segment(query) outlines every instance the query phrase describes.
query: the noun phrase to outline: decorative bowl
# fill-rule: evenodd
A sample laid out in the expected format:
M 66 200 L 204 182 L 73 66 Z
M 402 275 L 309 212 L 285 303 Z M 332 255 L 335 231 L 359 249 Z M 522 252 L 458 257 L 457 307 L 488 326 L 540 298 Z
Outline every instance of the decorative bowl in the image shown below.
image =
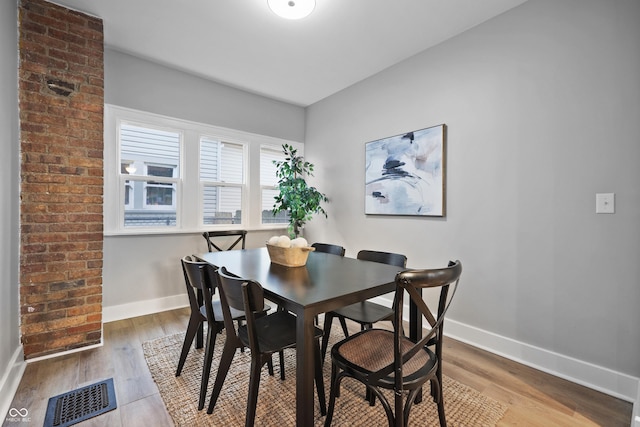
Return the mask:
M 272 263 L 273 263 L 289 267 L 299 267 L 305 265 L 310 251 L 315 251 L 315 247 L 292 247 L 288 248 L 267 244 L 266 245 Z

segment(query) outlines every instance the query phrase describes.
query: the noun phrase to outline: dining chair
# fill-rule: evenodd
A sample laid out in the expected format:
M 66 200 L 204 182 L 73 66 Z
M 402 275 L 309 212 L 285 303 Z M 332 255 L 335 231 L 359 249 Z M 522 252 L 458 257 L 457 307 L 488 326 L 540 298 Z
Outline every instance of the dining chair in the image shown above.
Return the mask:
M 393 331 L 378 329 L 368 329 L 353 335 L 334 345 L 331 351 L 332 366 L 329 407 L 324 427 L 329 427 L 332 421 L 336 397 L 339 397 L 340 384 L 343 378 L 349 377 L 363 383 L 382 403 L 389 426 L 402 427 L 407 425 L 411 408 L 422 386 L 429 380 L 431 388 L 431 395 L 438 408 L 438 416 L 441 427 L 446 426 L 446 421 L 442 385 L 442 352 L 444 319 L 457 288 L 462 270 L 461 261 L 450 262 L 447 268 L 421 270 L 409 270 L 398 273 L 395 278 L 396 288 L 393 306 L 394 310 Z M 403 320 L 404 296 L 406 292 L 417 307 L 418 312 L 428 323 L 431 329 L 417 342 L 413 342 L 404 333 Z M 435 314 L 423 299 L 422 290 L 429 288 L 439 290 L 439 297 Z M 382 389 L 393 390 L 393 407 L 382 392 Z
M 346 250 L 343 246 L 338 245 L 334 244 L 320 243 L 313 243 L 311 246 L 315 248 L 316 252 L 320 252 L 327 253 L 344 257 Z M 345 334 L 348 334 L 346 323 L 344 318 L 339 318 L 342 327 Z M 324 360 L 324 354 L 326 351 L 326 346 L 321 350 Z M 320 323 L 319 322 L 317 314 L 315 317 L 316 324 Z M 324 340 L 323 341 L 323 345 L 325 345 Z
M 208 251 L 212 253 L 215 248 L 218 251 L 232 250 L 239 243 L 241 243 L 241 249 L 245 249 L 247 230 L 220 230 L 216 231 L 203 232 L 203 236 L 207 243 Z M 214 242 L 214 239 L 219 238 L 223 238 L 225 237 L 235 237 L 237 238 L 231 242 L 233 243 L 224 242 L 228 244 L 224 248 L 217 245 L 223 244 L 220 242 Z
M 317 252 L 329 253 L 335 255 L 344 256 L 346 251 L 344 247 L 339 245 L 334 244 L 320 243 L 313 243 L 311 246 L 315 248 Z
M 346 324 L 345 319 L 351 320 L 360 324 L 361 330 L 370 329 L 374 323 L 387 320 L 392 321 L 394 313 L 391 308 L 369 301 L 363 301 L 325 313 L 324 322 L 324 331 L 321 350 L 323 361 L 325 357 L 333 319 L 337 317 L 341 324 L 345 337 L 349 336 Z M 357 255 L 357 259 L 370 261 L 398 266 L 402 268 L 406 268 L 407 257 L 401 254 L 368 250 L 361 250 Z
M 215 344 L 216 335 L 224 329 L 222 308 L 219 300 L 212 299 L 216 287 L 215 274 L 211 271 L 214 267 L 207 263 L 197 261 L 191 256 L 186 256 L 181 260 L 191 312 L 175 376 L 180 376 L 197 331 L 205 321 L 208 327 L 205 347 L 205 351 L 198 406 L 198 410 L 203 409 L 205 401 Z M 240 321 L 245 318 L 244 311 L 232 309 L 230 313 L 232 321 Z M 196 293 L 202 294 L 202 306 L 198 299 Z M 273 365 L 269 364 L 270 374 L 273 375 Z M 271 309 L 269 306 L 265 306 L 265 310 Z
M 231 275 L 222 266 L 217 272 L 218 281 L 220 286 L 220 297 L 226 330 L 226 340 L 217 373 L 211 398 L 207 411 L 210 415 L 214 409 L 236 350 L 240 346 L 249 347 L 251 356 L 251 365 L 245 426 L 253 426 L 255 419 L 261 367 L 271 359 L 272 354 L 296 346 L 296 316 L 285 310 L 280 310 L 268 315 L 264 313 L 264 290 L 258 282 L 237 277 Z M 323 331 L 315 327 L 315 342 L 316 352 L 315 381 L 322 415 L 326 414 L 326 403 L 321 364 L 319 341 Z M 233 326 L 232 309 L 245 311 L 246 323 L 236 331 Z

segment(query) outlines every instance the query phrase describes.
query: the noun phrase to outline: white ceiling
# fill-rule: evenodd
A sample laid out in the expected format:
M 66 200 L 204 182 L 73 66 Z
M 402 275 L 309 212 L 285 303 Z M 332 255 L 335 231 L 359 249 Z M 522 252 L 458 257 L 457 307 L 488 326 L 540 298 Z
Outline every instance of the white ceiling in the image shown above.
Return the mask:
M 265 0 L 53 0 L 58 4 L 103 18 L 106 46 L 195 74 L 220 83 L 298 105 L 307 106 L 510 9 L 527 0 L 317 0 L 316 10 L 309 17 L 295 21 L 279 18 L 270 11 Z

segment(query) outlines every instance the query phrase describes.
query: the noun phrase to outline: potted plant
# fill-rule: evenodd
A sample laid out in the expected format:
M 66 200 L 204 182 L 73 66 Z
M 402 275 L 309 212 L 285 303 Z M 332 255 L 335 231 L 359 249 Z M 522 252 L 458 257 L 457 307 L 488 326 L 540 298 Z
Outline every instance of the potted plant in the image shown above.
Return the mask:
M 304 160 L 303 156 L 298 156 L 296 148 L 287 144 L 283 144 L 283 151 L 286 156 L 285 161 L 274 161 L 277 171 L 279 194 L 274 198 L 273 215 L 283 211 L 287 212 L 289 219 L 289 235 L 293 238 L 299 237 L 303 225 L 312 218 L 313 214 L 321 213 L 327 216 L 326 211 L 321 207 L 321 202 L 328 202 L 327 196 L 313 187 L 308 186 L 304 176 L 313 176 L 314 165 Z

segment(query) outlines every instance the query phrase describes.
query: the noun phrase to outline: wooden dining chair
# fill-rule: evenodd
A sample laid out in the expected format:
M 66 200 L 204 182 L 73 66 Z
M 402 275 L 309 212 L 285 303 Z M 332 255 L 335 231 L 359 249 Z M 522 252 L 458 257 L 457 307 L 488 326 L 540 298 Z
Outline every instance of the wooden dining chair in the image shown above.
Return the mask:
M 317 253 L 318 252 L 328 253 L 336 255 L 343 256 L 345 255 L 346 249 L 342 246 L 334 244 L 320 243 L 313 243 L 311 246 L 315 248 Z
M 393 309 L 370 301 L 363 301 L 325 313 L 324 324 L 324 332 L 322 340 L 322 349 L 323 361 L 325 357 L 333 319 L 337 317 L 341 324 L 345 337 L 349 336 L 345 320 L 348 319 L 360 324 L 362 330 L 371 328 L 375 323 L 386 320 L 391 321 L 394 314 Z M 357 255 L 358 259 L 393 265 L 403 268 L 406 268 L 407 257 L 401 254 L 367 250 L 361 250 Z
M 226 342 L 219 365 L 209 406 L 207 412 L 212 413 L 219 397 L 231 363 L 238 347 L 245 346 L 250 349 L 251 359 L 251 366 L 245 426 L 253 426 L 255 419 L 261 369 L 271 358 L 272 354 L 296 346 L 296 316 L 282 309 L 268 315 L 264 314 L 264 290 L 258 282 L 240 278 L 230 275 L 223 266 L 217 271 L 226 333 Z M 315 381 L 322 415 L 326 414 L 326 404 L 320 355 L 319 339 L 322 335 L 322 330 L 315 328 L 316 365 L 315 372 Z M 233 326 L 232 309 L 245 311 L 246 324 L 235 330 Z
M 440 426 L 446 426 L 442 385 L 442 348 L 444 319 L 457 288 L 462 270 L 461 261 L 449 262 L 448 267 L 439 269 L 417 270 L 409 270 L 398 273 L 395 280 L 396 286 L 393 308 L 394 308 L 393 331 L 378 329 L 367 329 L 351 336 L 333 346 L 331 352 L 332 368 L 329 407 L 324 427 L 330 427 L 332 420 L 336 397 L 339 397 L 340 384 L 343 378 L 349 377 L 361 382 L 382 402 L 389 426 L 402 427 L 407 425 L 411 408 L 421 388 L 426 382 L 430 382 L 432 398 L 437 405 Z M 413 342 L 404 334 L 403 321 L 404 295 L 405 291 L 431 329 L 417 342 Z M 439 289 L 439 297 L 435 314 L 422 297 L 422 290 L 428 288 Z M 384 389 L 393 390 L 393 402 L 389 402 L 381 390 Z
M 315 248 L 316 252 L 320 252 L 327 253 L 344 257 L 346 250 L 343 246 L 338 245 L 334 244 L 320 243 L 313 243 L 311 246 Z M 345 334 L 348 334 L 346 323 L 344 319 L 340 318 L 341 325 Z M 323 346 L 321 350 L 324 360 L 324 355 L 326 352 L 326 345 L 323 338 Z M 318 316 L 316 314 L 315 319 L 317 325 L 319 322 Z
M 230 250 L 234 249 L 237 244 L 241 242 L 241 249 L 245 249 L 247 230 L 219 230 L 204 232 L 203 236 L 207 243 L 208 251 L 213 253 L 214 249 L 220 251 Z M 237 238 L 230 243 L 225 241 L 226 245 L 222 247 L 217 245 L 222 245 L 221 241 L 214 241 L 214 239 L 227 238 L 225 237 Z
M 215 345 L 216 336 L 224 329 L 222 307 L 219 300 L 213 300 L 212 296 L 215 292 L 216 286 L 216 279 L 213 266 L 205 262 L 196 261 L 193 256 L 186 256 L 181 260 L 191 311 L 189 321 L 175 375 L 180 376 L 188 354 L 197 332 L 201 325 L 206 321 L 208 327 L 205 347 L 205 351 L 198 405 L 198 410 L 203 409 L 205 401 Z M 243 310 L 231 309 L 230 314 L 232 321 L 242 321 L 245 317 Z M 196 293 L 201 292 L 203 302 L 200 306 Z M 273 366 L 270 362 L 270 374 L 273 375 Z M 269 306 L 265 306 L 265 310 L 271 309 Z

